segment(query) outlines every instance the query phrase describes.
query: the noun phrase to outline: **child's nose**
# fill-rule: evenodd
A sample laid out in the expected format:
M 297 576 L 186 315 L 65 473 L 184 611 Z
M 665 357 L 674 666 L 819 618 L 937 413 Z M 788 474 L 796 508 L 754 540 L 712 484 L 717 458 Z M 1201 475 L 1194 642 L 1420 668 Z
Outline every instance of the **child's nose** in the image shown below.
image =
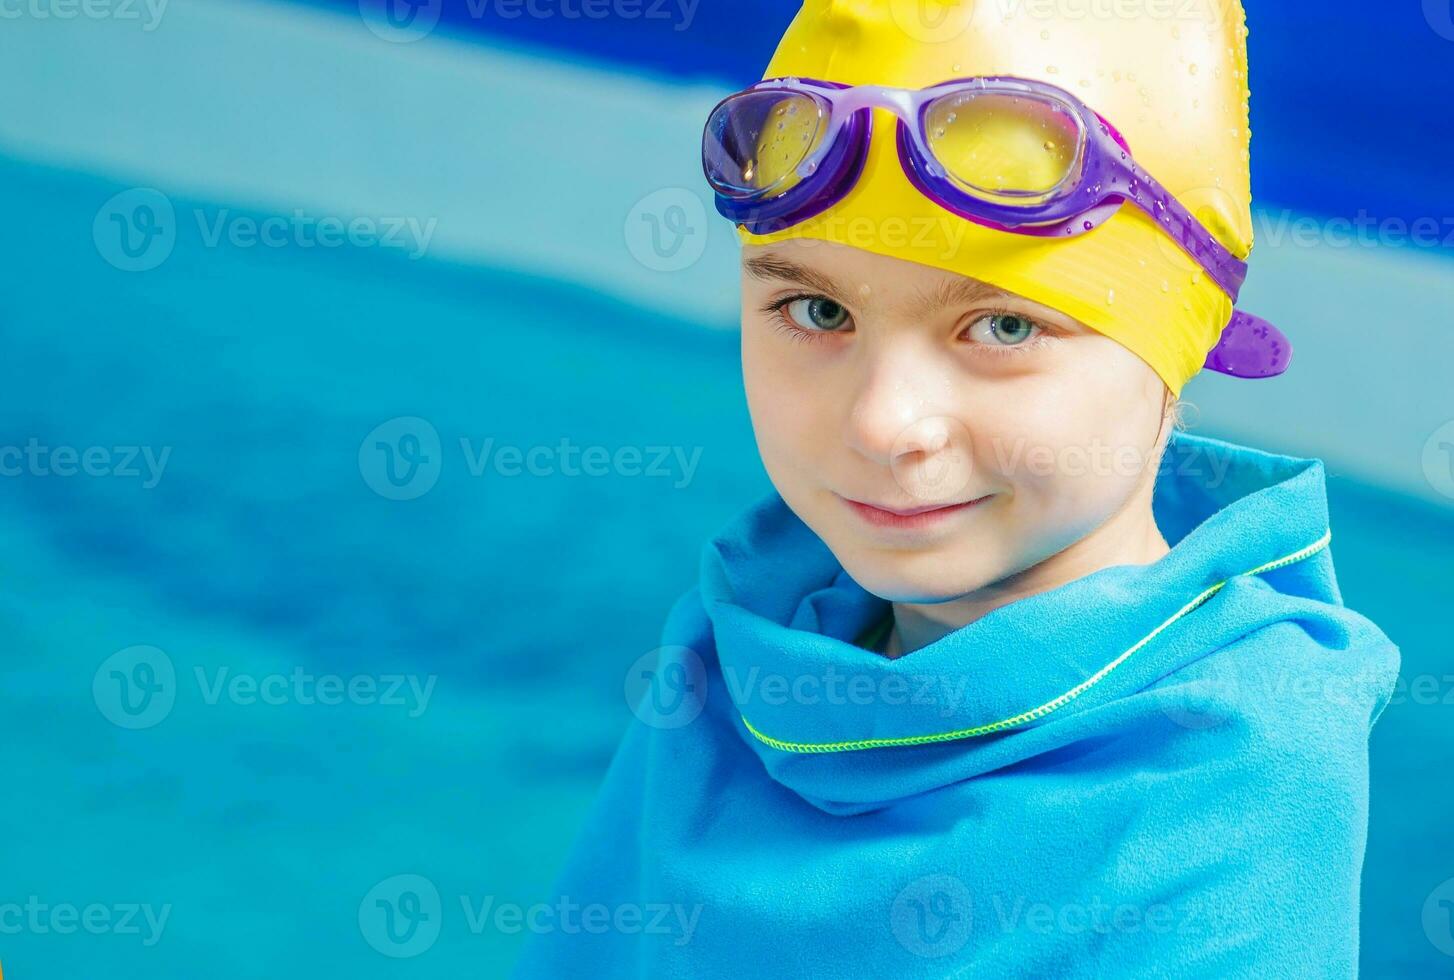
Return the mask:
M 878 465 L 891 466 L 897 461 L 919 457 L 929 458 L 950 448 L 957 429 L 943 395 L 949 390 L 949 379 L 930 352 L 914 350 L 907 341 L 891 349 L 887 347 L 867 353 L 852 399 L 844 438 L 849 447 Z

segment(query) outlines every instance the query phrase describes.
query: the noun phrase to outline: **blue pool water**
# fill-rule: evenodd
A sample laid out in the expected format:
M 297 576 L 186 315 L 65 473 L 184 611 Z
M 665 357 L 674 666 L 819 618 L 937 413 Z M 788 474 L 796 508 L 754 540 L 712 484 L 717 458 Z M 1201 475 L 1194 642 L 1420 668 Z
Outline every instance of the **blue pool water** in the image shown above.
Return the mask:
M 0 446 L 102 448 L 118 465 L 127 446 L 170 451 L 159 478 L 24 473 L 0 479 L 7 702 L 0 751 L 7 797 L 0 811 L 0 902 L 168 909 L 158 942 L 138 914 L 137 931 L 42 928 L 0 935 L 0 957 L 9 975 L 143 977 L 493 977 L 508 968 L 521 936 L 471 928 L 470 908 L 541 901 L 629 714 L 621 689 L 627 665 L 652 647 L 669 604 L 694 581 L 700 544 L 768 485 L 753 450 L 731 332 L 670 320 L 563 285 L 358 249 L 206 247 L 185 218 L 172 256 L 152 272 L 126 274 L 103 261 L 91 238 L 96 211 L 120 186 L 0 160 L 15 233 L 0 240 L 8 281 L 1 295 Z M 1448 837 L 1454 708 L 1437 700 L 1391 706 L 1374 734 L 1372 826 L 1364 890 L 1366 976 L 1432 976 L 1454 965 L 1430 944 L 1419 918 L 1426 895 L 1454 872 Z M 1450 515 L 1333 475 L 1333 549 L 1348 603 L 1375 618 L 1404 649 L 1404 676 L 1434 675 L 1452 701 L 1446 615 L 1454 605 Z M 663 463 L 660 476 L 473 475 L 469 461 L 492 438 L 495 446 L 639 447 L 677 447 L 696 464 Z M 219 678 L 293 676 L 297 671 L 432 682 L 428 703 L 269 704 L 207 694 Z M 390 959 L 371 947 L 366 898 L 379 883 L 404 874 L 425 876 L 440 893 L 438 940 L 418 958 Z M 370 431 L 394 418 L 423 418 L 438 436 L 438 482 L 415 500 L 394 500 L 359 451 Z M 162 651 L 177 674 L 175 705 L 151 728 L 113 725 L 103 660 L 138 644 Z M 172 197 L 180 213 L 215 205 Z

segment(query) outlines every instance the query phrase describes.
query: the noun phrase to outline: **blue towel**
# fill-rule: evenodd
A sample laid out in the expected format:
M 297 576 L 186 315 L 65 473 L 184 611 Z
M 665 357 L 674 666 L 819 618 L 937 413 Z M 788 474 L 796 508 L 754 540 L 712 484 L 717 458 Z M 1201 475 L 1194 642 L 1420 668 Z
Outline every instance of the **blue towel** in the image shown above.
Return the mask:
M 1172 551 L 1151 566 L 1116 566 L 1003 607 L 896 661 L 852 645 L 889 607 L 857 585 L 775 493 L 750 508 L 704 548 L 699 583 L 670 610 L 656 667 L 642 672 L 643 695 L 549 903 L 530 931 L 518 977 L 1324 977 L 1356 975 L 1360 876 L 1367 827 L 1369 730 L 1391 696 L 1400 653 L 1373 623 L 1344 607 L 1333 571 L 1323 465 L 1178 432 L 1157 477 L 1154 512 Z

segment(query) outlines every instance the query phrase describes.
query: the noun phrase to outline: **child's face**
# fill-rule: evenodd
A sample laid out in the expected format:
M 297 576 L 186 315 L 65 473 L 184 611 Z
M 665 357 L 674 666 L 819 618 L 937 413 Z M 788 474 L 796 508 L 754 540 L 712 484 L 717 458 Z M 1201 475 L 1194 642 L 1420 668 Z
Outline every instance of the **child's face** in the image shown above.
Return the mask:
M 1039 563 L 1116 517 L 1148 506 L 1160 449 L 1166 387 L 1148 365 L 1121 345 L 1048 307 L 952 273 L 831 243 L 801 239 L 743 248 L 742 356 L 746 394 L 760 452 L 772 484 L 794 512 L 825 542 L 856 582 L 883 598 L 903 602 L 937 602 L 966 595 Z M 856 506 L 849 500 L 899 511 L 978 501 L 971 506 L 905 520 Z

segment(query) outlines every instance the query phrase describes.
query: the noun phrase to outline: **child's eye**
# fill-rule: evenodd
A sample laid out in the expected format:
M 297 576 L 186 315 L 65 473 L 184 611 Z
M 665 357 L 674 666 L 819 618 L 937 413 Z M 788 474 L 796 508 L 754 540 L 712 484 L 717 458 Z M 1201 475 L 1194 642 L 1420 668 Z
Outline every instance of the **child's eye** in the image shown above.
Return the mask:
M 833 300 L 822 296 L 802 296 L 789 298 L 777 306 L 792 326 L 805 331 L 817 333 L 838 332 L 849 319 L 848 310 Z
M 1030 342 L 1040 337 L 1046 331 L 1033 321 L 1023 316 L 1011 313 L 996 313 L 982 316 L 975 320 L 964 333 L 967 338 L 985 346 L 1007 348 L 1033 346 Z

